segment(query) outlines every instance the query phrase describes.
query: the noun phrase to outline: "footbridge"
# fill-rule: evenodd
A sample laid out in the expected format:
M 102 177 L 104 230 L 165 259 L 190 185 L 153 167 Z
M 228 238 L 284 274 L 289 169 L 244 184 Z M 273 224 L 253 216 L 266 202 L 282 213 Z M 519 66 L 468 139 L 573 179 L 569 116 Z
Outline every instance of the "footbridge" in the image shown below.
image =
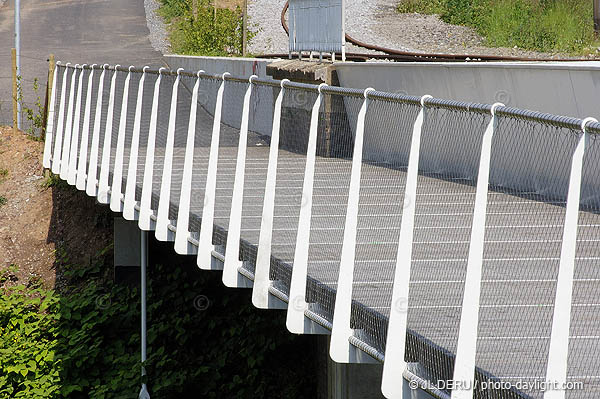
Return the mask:
M 420 96 L 301 83 L 193 71 L 59 63 L 55 69 L 45 144 L 43 166 L 162 241 L 171 241 L 177 253 L 194 257 L 200 269 L 221 270 L 225 286 L 251 290 L 255 307 L 287 311 L 287 327 L 291 333 L 330 335 L 330 357 L 337 363 L 383 363 L 381 390 L 387 398 L 414 398 L 415 390 L 435 398 L 596 398 L 600 393 L 598 358 L 600 351 L 600 146 L 600 123 L 592 119 L 578 119 L 512 108 L 499 104 L 477 104 Z

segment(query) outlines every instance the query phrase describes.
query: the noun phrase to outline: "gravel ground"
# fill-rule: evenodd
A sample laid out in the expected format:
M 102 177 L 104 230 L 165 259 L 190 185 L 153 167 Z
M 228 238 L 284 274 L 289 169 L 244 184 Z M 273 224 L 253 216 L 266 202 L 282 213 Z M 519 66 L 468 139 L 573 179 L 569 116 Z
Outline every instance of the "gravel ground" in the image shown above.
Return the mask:
M 285 4 L 286 0 L 253 0 L 248 3 L 248 17 L 250 29 L 258 32 L 249 44 L 248 51 L 253 54 L 284 53 L 288 53 L 288 38 L 280 22 L 280 14 Z
M 148 28 L 150 33 L 149 38 L 151 44 L 154 49 L 164 54 L 170 53 L 170 45 L 167 36 L 166 26 L 162 19 L 156 12 L 160 5 L 158 0 L 144 0 L 144 4 Z
M 491 48 L 483 45 L 484 39 L 471 28 L 447 24 L 434 15 L 406 14 L 398 14 L 395 9 L 399 0 L 353 0 L 346 3 L 346 29 L 348 34 L 360 41 L 402 51 L 431 53 L 497 55 L 536 58 L 569 58 L 563 54 L 548 54 L 513 48 Z M 280 23 L 280 14 L 286 0 L 253 0 L 247 5 L 251 27 L 259 32 L 249 45 L 249 51 L 256 54 L 275 53 L 287 53 L 288 39 Z M 365 49 L 347 43 L 347 52 L 374 53 Z

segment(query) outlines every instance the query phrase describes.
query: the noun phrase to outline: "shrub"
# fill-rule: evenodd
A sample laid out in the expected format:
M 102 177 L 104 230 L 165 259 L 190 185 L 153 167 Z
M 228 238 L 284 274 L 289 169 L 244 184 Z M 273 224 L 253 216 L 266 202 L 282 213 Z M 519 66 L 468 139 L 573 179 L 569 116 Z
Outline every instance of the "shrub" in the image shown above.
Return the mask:
M 497 47 L 520 47 L 525 49 L 549 52 L 565 52 L 576 53 L 584 51 L 595 44 L 592 14 L 592 2 L 587 0 L 403 0 L 397 8 L 401 12 L 437 13 L 445 22 L 473 27 L 484 37 L 487 45 Z
M 216 8 L 216 14 L 210 0 L 196 0 L 196 10 L 192 11 L 191 0 L 161 0 L 162 4 L 159 12 L 170 26 L 169 30 L 172 49 L 176 52 L 184 54 L 217 56 L 242 55 L 242 38 L 243 34 L 242 23 L 242 12 L 238 6 L 235 10 Z M 247 30 L 248 41 L 255 35 L 252 31 Z
M 151 397 L 161 398 L 189 398 L 315 397 L 314 366 L 306 359 L 311 357 L 310 337 L 289 335 L 285 327 L 285 315 L 271 312 L 261 312 L 253 307 L 248 292 L 224 289 L 219 274 L 202 272 L 193 264 L 176 264 L 172 257 L 161 265 L 148 265 L 148 359 L 145 365 Z M 59 293 L 30 284 L 6 288 L 0 298 L 0 397 L 54 399 L 136 398 L 141 385 L 140 340 L 139 330 L 140 314 L 139 288 L 112 284 L 111 267 L 105 267 L 104 261 L 112 255 L 110 247 L 103 250 L 91 265 L 81 266 L 70 265 L 65 253 L 59 249 L 57 256 L 66 286 Z M 7 280 L 14 284 L 15 266 L 0 276 L 0 287 Z

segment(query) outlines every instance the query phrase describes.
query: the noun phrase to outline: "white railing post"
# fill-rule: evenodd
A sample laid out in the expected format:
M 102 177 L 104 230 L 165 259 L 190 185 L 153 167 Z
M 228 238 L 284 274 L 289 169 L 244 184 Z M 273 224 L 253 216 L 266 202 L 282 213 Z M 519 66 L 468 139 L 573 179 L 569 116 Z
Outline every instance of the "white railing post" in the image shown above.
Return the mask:
M 197 264 L 200 269 L 211 270 L 216 265 L 212 260 L 212 254 L 214 247 L 212 242 L 213 230 L 215 195 L 216 197 L 216 183 L 218 163 L 220 134 L 221 116 L 225 82 L 225 76 L 230 74 L 226 71 L 222 76 L 222 81 L 218 90 L 215 107 L 208 167 L 204 201 L 199 239 L 197 258 Z
M 197 114 L 198 94 L 201 78 L 199 76 L 205 72 L 201 70 L 197 74 L 196 82 L 192 90 L 192 94 L 185 155 L 181 189 L 179 202 L 177 224 L 177 229 L 174 247 L 177 253 L 183 255 L 193 255 L 197 253 L 197 247 L 193 245 L 189 240 L 191 236 L 189 229 L 189 223 L 193 169 L 195 146 L 196 122 Z
M 174 241 L 174 233 L 168 227 L 170 223 L 169 212 L 171 189 L 172 168 L 174 147 L 177 108 L 178 90 L 180 79 L 180 73 L 184 68 L 180 68 L 176 70 L 177 75 L 173 85 L 172 92 L 167 137 L 161 180 L 161 187 L 157 215 L 155 235 L 156 239 L 160 241 Z
M 318 130 L 319 112 L 323 98 L 322 89 L 327 84 L 320 84 L 319 89 L 319 94 L 312 107 L 303 186 L 300 212 L 289 294 L 289 302 L 286 319 L 286 326 L 290 332 L 298 334 L 308 334 L 313 333 L 328 334 L 329 332 L 306 317 L 304 312 L 309 308 L 306 299 L 306 290 L 312 210 L 312 201 L 313 193 Z
M 47 169 L 51 167 L 52 148 L 52 142 L 54 126 L 54 118 L 56 102 L 57 78 L 58 72 L 58 68 L 55 67 L 54 69 L 52 81 L 52 87 L 46 127 L 45 136 L 44 150 L 43 157 L 43 167 Z M 61 65 L 60 61 L 57 61 L 56 65 Z
M 113 173 L 113 177 L 111 186 L 110 209 L 115 212 L 122 212 L 123 208 L 122 181 L 122 175 L 124 159 L 124 151 L 127 122 L 128 103 L 130 80 L 133 66 L 130 66 L 124 84 L 119 123 L 119 127 Z
M 252 92 L 252 80 L 258 76 L 252 75 L 249 79 L 249 84 L 244 97 L 236 166 L 231 208 L 226 245 L 224 265 L 222 280 L 225 286 L 238 288 L 251 286 L 248 279 L 243 278 L 238 272 L 239 268 L 243 264 L 239 259 L 239 253 L 241 233 L 241 224 L 245 176 L 245 167 L 247 148 L 247 140 L 249 121 L 250 107 L 250 103 Z
M 159 102 L 161 77 L 166 68 L 160 68 L 158 76 L 154 86 L 153 99 L 147 146 L 146 151 L 144 172 L 138 224 L 141 229 L 147 231 L 154 229 L 156 223 L 152 219 L 153 211 L 151 208 L 151 203 L 153 180 L 154 163 L 156 134 L 157 130 L 158 106 Z
M 544 392 L 544 399 L 564 399 L 566 392 L 569 340 L 569 335 L 571 323 L 571 317 L 573 285 L 578 229 L 578 222 L 584 157 L 589 138 L 586 128 L 587 123 L 598 121 L 594 118 L 587 118 L 582 121 L 581 128 L 583 132 L 575 149 L 572 160 L 567 200 L 559 268 L 557 280 L 553 317 L 546 376 L 546 381 L 556 385 L 559 389 L 549 389 Z
M 357 350 L 348 342 L 353 333 L 350 325 L 353 277 L 354 273 L 357 229 L 359 208 L 360 186 L 365 125 L 365 120 L 369 102 L 368 93 L 375 90 L 368 87 L 364 92 L 364 101 L 358 114 L 353 154 L 349 192 L 341 256 L 337 286 L 330 345 L 330 357 L 337 363 L 350 363 L 359 362 Z
M 104 84 L 104 78 L 108 64 L 103 64 L 102 71 L 99 80 L 94 123 L 90 153 L 89 163 L 87 173 L 86 190 L 86 194 L 90 196 L 96 196 L 97 190 L 97 178 L 98 156 L 102 107 Z
M 108 204 L 110 200 L 109 197 L 109 175 L 111 152 L 112 137 L 114 114 L 115 93 L 116 89 L 116 82 L 120 65 L 115 65 L 110 87 L 109 98 L 106 122 L 102 155 L 100 170 L 100 176 L 97 197 L 98 202 L 102 204 Z
M 270 144 L 264 198 L 255 269 L 254 281 L 252 295 L 252 303 L 258 308 L 278 308 L 285 309 L 286 306 L 280 301 L 275 299 L 270 295 L 269 290 L 271 283 L 269 274 L 271 258 L 271 252 L 275 197 L 277 170 L 279 143 L 282 103 L 285 92 L 285 83 L 290 81 L 287 79 L 281 80 L 281 89 L 276 100 L 275 105 Z
M 426 95 L 421 98 L 421 109 L 414 123 L 413 127 L 406 180 L 400 231 L 397 252 L 393 287 L 386 343 L 384 368 L 382 380 L 382 392 L 386 398 L 402 398 L 403 379 L 398 377 L 404 370 L 406 366 L 405 359 L 405 350 L 410 273 L 411 269 L 415 211 L 416 207 L 416 198 L 421 139 L 426 112 L 425 100 L 432 96 Z
M 72 132 L 72 137 L 71 141 L 67 181 L 70 185 L 76 185 L 77 169 L 77 163 L 79 146 L 80 116 L 82 97 L 83 78 L 85 73 L 85 67 L 88 64 L 82 64 L 78 85 L 73 125 Z
M 150 67 L 146 66 L 143 69 L 142 75 L 138 84 L 138 88 L 136 102 L 136 106 L 132 136 L 132 140 L 129 158 L 126 187 L 125 190 L 125 197 L 123 209 L 123 217 L 127 220 L 137 220 L 139 216 L 135 208 L 136 204 L 135 195 L 136 188 L 137 170 L 139 148 L 139 144 L 141 124 L 141 117 L 143 105 L 143 100 L 144 84 L 147 70 Z
M 481 283 L 485 237 L 485 232 L 491 153 L 493 137 L 497 124 L 496 108 L 504 105 L 496 102 L 491 109 L 492 117 L 483 136 L 482 141 L 480 160 L 469 249 L 467 268 L 466 273 L 459 331 L 453 377 L 455 381 L 465 382 L 465 388 L 452 390 L 451 399 L 473 399 L 474 384 L 466 383 L 474 381 L 475 373 L 475 364 Z
M 73 69 L 73 72 L 71 76 L 71 84 L 69 92 L 68 106 L 63 141 L 63 145 L 61 157 L 60 174 L 61 179 L 66 180 L 68 176 L 68 171 L 70 150 L 73 121 L 73 112 L 77 71 L 79 68 L 79 64 L 76 64 Z
M 96 64 L 92 64 L 90 69 L 90 73 L 88 79 L 88 83 L 85 103 L 84 120 L 82 130 L 78 164 L 77 169 L 76 188 L 82 191 L 86 189 L 88 147 L 90 124 L 91 112 L 91 102 L 93 87 L 94 67 L 95 69 Z
M 61 90 L 61 97 L 59 107 L 59 111 L 56 129 L 56 135 L 54 143 L 54 150 L 52 156 L 52 162 L 51 169 L 52 173 L 56 174 L 60 174 L 61 153 L 62 147 L 62 139 L 64 128 L 65 100 L 67 83 L 68 71 L 71 64 L 67 62 L 63 76 Z

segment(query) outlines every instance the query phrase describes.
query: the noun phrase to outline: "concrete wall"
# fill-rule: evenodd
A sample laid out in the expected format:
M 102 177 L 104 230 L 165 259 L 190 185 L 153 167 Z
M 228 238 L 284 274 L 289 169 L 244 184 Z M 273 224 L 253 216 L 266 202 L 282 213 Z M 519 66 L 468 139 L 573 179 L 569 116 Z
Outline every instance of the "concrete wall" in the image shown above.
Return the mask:
M 274 61 L 269 59 L 247 58 L 221 57 L 169 55 L 164 58 L 171 69 L 175 70 L 179 68 L 183 68 L 189 71 L 196 71 L 203 70 L 207 73 L 212 74 L 221 74 L 228 71 L 232 76 L 241 77 L 249 77 L 254 74 L 261 78 L 270 79 L 266 72 L 266 66 Z M 264 135 L 271 135 L 272 113 L 267 115 L 251 112 L 249 125 L 251 130 Z M 240 128 L 240 123 L 241 115 L 231 115 L 224 111 L 222 118 L 223 123 L 238 129 Z M 240 109 L 241 98 L 228 98 L 225 93 L 224 100 L 223 109 Z M 269 96 L 264 100 L 271 105 L 274 101 L 273 96 Z
M 249 77 L 254 74 L 262 78 L 267 78 L 266 70 L 266 66 L 273 61 L 269 59 L 249 58 L 227 57 L 188 56 L 182 55 L 168 55 L 164 57 L 167 64 L 173 69 L 183 68 L 190 71 L 194 71 L 203 70 L 207 73 L 212 74 L 220 74 L 228 71 L 231 75 L 241 77 Z
M 485 103 L 502 102 L 509 106 L 561 115 L 580 117 L 592 116 L 600 119 L 600 62 L 572 62 L 566 63 L 340 63 L 335 66 L 341 86 L 360 88 L 372 87 L 378 90 L 414 95 L 430 94 L 437 98 Z M 533 129 L 513 124 L 501 129 L 494 139 L 490 180 L 494 184 L 565 199 L 568 187 L 571 158 L 578 137 L 549 129 Z M 422 146 L 421 168 L 472 178 L 477 174 L 481 132 L 467 132 L 458 138 L 456 132 L 441 132 L 432 142 Z M 390 129 L 384 120 L 372 121 L 372 132 L 365 132 L 365 148 L 376 155 L 392 151 L 397 160 L 406 160 L 408 155 L 408 144 L 399 139 L 397 145 L 391 145 Z M 592 145 L 586 149 L 586 164 L 582 187 L 582 204 L 600 207 L 600 171 L 592 165 L 600 161 L 600 147 Z M 450 144 L 456 140 L 461 142 L 460 146 Z M 439 159 L 447 159 L 443 165 L 439 163 Z
M 600 61 L 588 62 L 518 63 L 339 63 L 335 66 L 341 86 L 360 88 L 372 87 L 378 90 L 416 95 L 429 94 L 437 98 L 487 103 L 502 102 L 508 106 L 534 110 L 561 115 L 580 117 L 592 116 L 600 119 Z

